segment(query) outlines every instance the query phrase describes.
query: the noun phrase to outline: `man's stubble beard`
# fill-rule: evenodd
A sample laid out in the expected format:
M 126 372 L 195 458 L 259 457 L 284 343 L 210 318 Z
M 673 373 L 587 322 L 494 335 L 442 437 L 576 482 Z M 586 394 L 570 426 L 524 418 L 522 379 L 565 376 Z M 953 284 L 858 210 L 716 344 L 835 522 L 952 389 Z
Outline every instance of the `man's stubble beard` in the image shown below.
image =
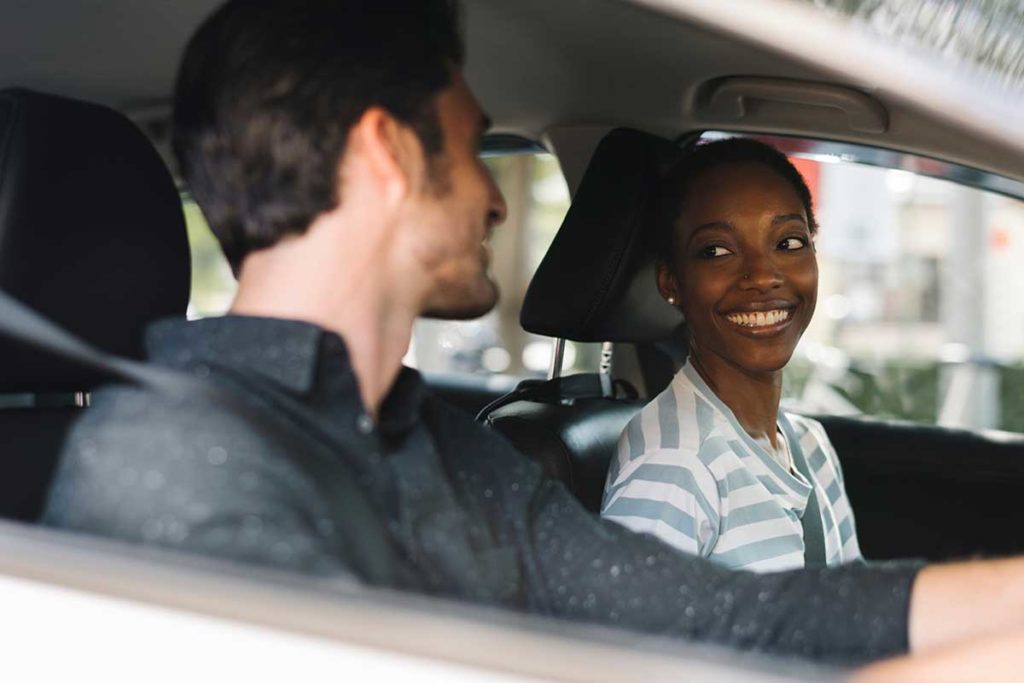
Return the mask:
M 500 294 L 499 288 L 491 273 L 486 270 L 478 276 L 483 282 L 472 284 L 467 282 L 440 287 L 435 294 L 438 301 L 429 302 L 420 317 L 441 320 L 461 321 L 478 318 L 490 312 L 497 304 Z M 427 157 L 426 174 L 426 188 L 431 197 L 441 202 L 452 194 L 453 188 L 449 162 L 441 152 Z M 478 291 L 482 287 L 489 289 L 486 295 L 478 297 Z

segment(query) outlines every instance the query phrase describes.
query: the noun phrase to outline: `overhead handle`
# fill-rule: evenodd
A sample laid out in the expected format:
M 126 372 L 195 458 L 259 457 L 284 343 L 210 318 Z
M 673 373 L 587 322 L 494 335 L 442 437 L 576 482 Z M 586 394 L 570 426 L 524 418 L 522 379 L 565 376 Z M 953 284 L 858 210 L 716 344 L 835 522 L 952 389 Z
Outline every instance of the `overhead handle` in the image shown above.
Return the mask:
M 718 118 L 754 123 L 758 123 L 757 102 L 767 102 L 809 107 L 823 107 L 843 112 L 850 131 L 879 134 L 888 131 L 888 114 L 883 105 L 867 94 L 850 88 L 823 83 L 759 77 L 728 77 L 708 84 L 703 95 L 699 100 L 702 109 L 708 114 Z

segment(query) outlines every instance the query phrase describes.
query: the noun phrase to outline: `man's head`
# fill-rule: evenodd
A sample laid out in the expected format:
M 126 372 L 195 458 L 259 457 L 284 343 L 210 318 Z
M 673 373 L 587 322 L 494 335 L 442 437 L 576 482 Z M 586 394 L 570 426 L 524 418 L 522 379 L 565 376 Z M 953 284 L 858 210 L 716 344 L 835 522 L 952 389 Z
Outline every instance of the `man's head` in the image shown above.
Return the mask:
M 316 219 L 345 203 L 347 180 L 343 162 L 352 143 L 353 132 L 370 112 L 383 133 L 382 144 L 406 174 L 414 169 L 421 177 L 408 179 L 410 195 L 404 205 L 408 220 L 423 223 L 418 247 L 411 234 L 403 243 L 417 249 L 425 267 L 434 269 L 437 283 L 423 305 L 424 312 L 451 317 L 478 315 L 493 306 L 497 290 L 486 273 L 486 255 L 480 244 L 493 224 L 502 219 L 505 205 L 475 155 L 484 116 L 459 75 L 464 51 L 458 28 L 456 0 L 230 0 L 205 22 L 188 46 L 176 85 L 174 147 L 185 178 L 236 272 L 251 253 L 274 246 L 286 238 L 305 234 Z M 402 140 L 415 146 L 415 154 L 403 153 Z M 463 153 L 469 144 L 474 149 L 471 165 Z M 472 249 L 455 241 L 475 239 Z

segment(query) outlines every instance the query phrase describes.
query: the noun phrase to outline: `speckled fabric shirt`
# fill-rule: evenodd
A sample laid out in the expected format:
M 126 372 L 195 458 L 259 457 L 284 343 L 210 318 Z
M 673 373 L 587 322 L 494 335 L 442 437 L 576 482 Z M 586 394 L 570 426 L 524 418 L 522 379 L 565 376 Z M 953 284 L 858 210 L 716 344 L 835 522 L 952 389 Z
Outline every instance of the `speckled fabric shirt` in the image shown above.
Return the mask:
M 344 343 L 338 336 L 303 322 L 233 316 L 192 322 L 164 321 L 151 326 L 146 343 L 151 362 L 187 372 L 261 404 L 268 419 L 290 423 L 296 433 L 333 445 L 337 466 L 351 472 L 400 557 L 404 589 L 734 647 L 836 662 L 859 662 L 906 651 L 909 599 L 918 564 L 850 565 L 832 569 L 805 569 L 764 575 L 732 570 L 675 551 L 649 535 L 638 534 L 589 514 L 560 483 L 544 477 L 539 468 L 498 436 L 428 392 L 417 371 L 403 370 L 386 400 L 376 425 L 364 413 Z M 359 563 L 352 548 L 336 539 L 364 531 L 338 515 L 329 487 L 296 464 L 293 455 L 254 436 L 260 431 L 244 424 L 207 399 L 174 400 L 146 389 L 115 385 L 95 393 L 91 408 L 72 429 L 43 520 L 50 525 L 124 540 L 324 576 L 352 577 Z

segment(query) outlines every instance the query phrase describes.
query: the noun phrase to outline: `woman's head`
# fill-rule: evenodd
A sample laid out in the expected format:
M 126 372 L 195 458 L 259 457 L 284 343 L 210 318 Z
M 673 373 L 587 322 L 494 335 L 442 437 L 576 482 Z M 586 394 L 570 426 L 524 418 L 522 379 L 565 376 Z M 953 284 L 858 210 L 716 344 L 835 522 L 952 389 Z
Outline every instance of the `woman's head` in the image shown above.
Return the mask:
M 789 360 L 814 311 L 817 287 L 817 267 L 812 239 L 817 229 L 810 193 L 801 176 L 784 155 L 768 145 L 751 140 L 738 138 L 702 144 L 687 153 L 667 176 L 660 193 L 661 256 L 658 271 L 658 285 L 662 295 L 681 310 L 687 319 L 692 355 L 706 367 L 724 362 L 749 373 L 773 372 L 781 369 Z

